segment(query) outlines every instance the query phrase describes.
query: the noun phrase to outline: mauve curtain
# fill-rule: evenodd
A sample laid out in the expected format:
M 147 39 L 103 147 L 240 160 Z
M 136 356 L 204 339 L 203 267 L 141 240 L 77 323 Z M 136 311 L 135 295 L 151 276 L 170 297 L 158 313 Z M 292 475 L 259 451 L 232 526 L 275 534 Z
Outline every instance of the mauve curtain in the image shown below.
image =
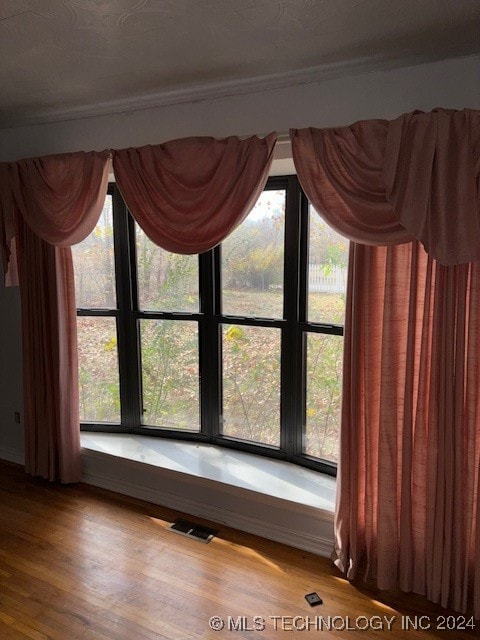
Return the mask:
M 351 246 L 345 334 L 345 356 L 340 474 L 337 498 L 335 560 L 350 580 L 359 575 L 374 579 L 379 588 L 412 591 L 458 611 L 472 611 L 480 619 L 480 474 L 480 263 L 444 267 L 428 257 L 418 242 L 391 247 Z
M 262 139 L 255 136 L 244 140 L 234 137 L 219 140 L 207 137 L 195 137 L 175 140 L 159 145 L 113 151 L 113 164 L 117 185 L 131 213 L 151 240 L 168 251 L 184 254 L 202 253 L 216 246 L 239 225 L 254 206 L 267 180 L 276 140 L 276 134 L 272 133 Z
M 310 201 L 330 225 L 356 243 L 351 248 L 345 340 L 343 408 L 335 525 L 337 565 L 352 579 L 360 574 L 373 579 L 381 589 L 397 588 L 426 595 L 429 599 L 463 612 L 473 609 L 480 618 L 480 514 L 479 491 L 480 439 L 480 263 L 480 111 L 438 109 L 430 113 L 413 112 L 391 121 L 374 120 L 336 129 L 291 130 L 293 153 L 299 179 Z
M 15 240 L 18 256 L 18 271 L 21 295 L 24 386 L 24 409 L 26 444 L 26 471 L 34 475 L 67 483 L 79 481 L 81 475 L 75 289 L 70 245 L 81 241 L 92 231 L 100 215 L 105 197 L 108 181 L 109 153 L 92 152 L 49 156 L 2 165 L 0 194 L 2 219 L 2 241 L 5 270 L 15 270 L 12 260 L 15 254 L 10 248 Z
M 332 227 L 351 240 L 367 245 L 392 245 L 418 239 L 430 255 L 443 265 L 461 264 L 480 259 L 480 111 L 466 110 L 460 111 L 437 109 L 430 113 L 414 112 L 391 121 L 381 120 L 361 121 L 347 127 L 327 129 L 291 129 L 293 156 L 299 179 L 308 197 L 318 212 Z

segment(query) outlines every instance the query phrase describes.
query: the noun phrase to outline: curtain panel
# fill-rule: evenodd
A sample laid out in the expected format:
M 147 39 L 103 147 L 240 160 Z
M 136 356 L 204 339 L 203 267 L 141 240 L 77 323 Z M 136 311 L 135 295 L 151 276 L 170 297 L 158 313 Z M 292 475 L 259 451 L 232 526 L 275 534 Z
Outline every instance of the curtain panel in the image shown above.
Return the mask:
M 480 259 L 480 111 L 466 110 L 460 111 L 437 109 L 430 113 L 416 112 L 404 115 L 392 121 L 381 120 L 361 121 L 347 127 L 327 129 L 291 129 L 293 156 L 299 179 L 308 197 L 318 212 L 336 230 L 353 241 L 369 245 L 390 245 L 419 240 L 430 256 L 443 265 L 463 264 Z
M 360 576 L 373 579 L 380 589 L 399 588 L 425 595 L 431 600 L 463 612 L 472 611 L 480 619 L 480 511 L 479 488 L 480 444 L 480 218 L 480 111 L 435 110 L 431 113 L 413 112 L 391 121 L 374 120 L 336 129 L 291 130 L 293 156 L 301 184 L 316 210 L 332 227 L 352 240 L 346 314 L 341 444 L 335 522 L 335 562 L 350 580 Z
M 351 579 L 361 576 L 374 580 L 379 588 L 412 591 L 461 612 L 472 611 L 480 619 L 480 357 L 480 263 L 444 267 L 428 256 L 418 242 L 389 247 L 374 247 L 351 243 L 345 336 L 345 353 L 340 468 L 335 525 L 335 563 Z
M 273 158 L 276 134 L 272 133 L 262 139 L 255 136 L 244 140 L 234 137 L 218 140 L 206 137 L 198 137 L 175 140 L 159 145 L 113 151 L 113 164 L 117 185 L 131 213 L 148 237 L 159 246 L 169 251 L 182 254 L 195 254 L 204 252 L 216 246 L 240 224 L 253 207 L 266 183 Z
M 92 152 L 51 156 L 5 164 L 1 166 L 0 208 L 2 216 L 1 235 L 5 273 L 10 274 L 10 282 L 15 281 L 17 268 L 21 294 L 24 392 L 25 454 L 27 473 L 67 483 L 79 481 L 81 475 L 75 289 L 70 245 L 83 240 L 94 228 L 103 207 L 108 182 L 109 152 Z

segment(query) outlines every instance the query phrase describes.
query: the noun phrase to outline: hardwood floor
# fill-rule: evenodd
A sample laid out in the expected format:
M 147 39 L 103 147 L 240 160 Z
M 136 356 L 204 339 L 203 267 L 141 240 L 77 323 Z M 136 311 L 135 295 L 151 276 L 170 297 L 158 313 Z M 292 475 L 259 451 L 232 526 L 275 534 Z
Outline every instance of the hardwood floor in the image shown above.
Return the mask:
M 329 560 L 220 526 L 218 536 L 208 545 L 166 531 L 166 525 L 180 514 L 161 507 L 83 485 L 64 487 L 28 478 L 20 467 L 0 462 L 0 640 L 86 640 L 142 640 L 206 638 L 251 638 L 274 639 L 279 637 L 366 638 L 448 638 L 452 640 L 479 637 L 480 621 L 474 631 L 442 631 L 435 628 L 443 616 L 451 615 L 450 624 L 460 622 L 462 617 L 432 605 L 421 598 L 405 595 L 387 595 L 364 588 L 357 588 L 342 579 Z M 323 599 L 324 605 L 310 608 L 303 596 L 316 590 Z M 411 625 L 432 626 L 429 630 L 402 629 L 402 616 L 410 616 Z M 212 626 L 225 624 L 222 630 L 210 629 L 209 620 L 215 616 Z

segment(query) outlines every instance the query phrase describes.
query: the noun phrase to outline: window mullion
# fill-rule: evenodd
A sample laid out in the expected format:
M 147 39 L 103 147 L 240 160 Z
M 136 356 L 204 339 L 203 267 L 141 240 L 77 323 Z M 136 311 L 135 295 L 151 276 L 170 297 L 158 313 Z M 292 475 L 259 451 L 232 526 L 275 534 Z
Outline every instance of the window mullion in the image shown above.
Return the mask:
M 281 449 L 285 451 L 288 457 L 293 457 L 298 447 L 298 421 L 297 400 L 299 384 L 298 375 L 299 362 L 298 357 L 298 348 L 299 292 L 299 274 L 300 256 L 299 249 L 300 245 L 299 236 L 301 192 L 298 180 L 293 176 L 288 178 L 288 186 L 286 194 L 284 286 L 284 317 L 286 321 L 282 337 L 281 395 Z
M 199 322 L 200 350 L 199 354 L 201 395 L 201 433 L 210 439 L 218 434 L 220 426 L 220 374 L 219 337 L 218 323 L 215 317 L 218 304 L 218 289 L 219 267 L 218 253 L 219 248 L 199 255 L 199 274 L 200 282 L 201 318 Z
M 115 257 L 118 314 L 117 321 L 121 409 L 122 425 L 127 431 L 131 431 L 139 427 L 141 423 L 141 388 L 139 343 L 137 313 L 136 269 L 135 259 L 134 224 L 129 215 L 127 208 L 116 187 L 113 193 L 113 201 Z
M 307 354 L 306 333 L 304 329 L 307 319 L 307 309 L 308 299 L 307 295 L 308 285 L 309 251 L 309 204 L 305 193 L 301 189 L 300 198 L 300 226 L 299 231 L 300 235 L 299 280 L 299 312 L 296 333 L 296 369 L 297 373 L 296 388 L 296 419 L 295 456 L 303 456 L 305 449 L 306 427 L 306 362 Z

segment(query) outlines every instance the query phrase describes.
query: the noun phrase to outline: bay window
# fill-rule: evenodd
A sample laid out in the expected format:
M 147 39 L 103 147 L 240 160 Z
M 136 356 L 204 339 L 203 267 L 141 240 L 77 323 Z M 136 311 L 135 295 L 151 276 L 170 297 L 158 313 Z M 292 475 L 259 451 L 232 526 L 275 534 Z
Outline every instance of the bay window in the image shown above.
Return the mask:
M 340 419 L 343 330 L 348 243 L 321 221 L 303 194 L 296 176 L 270 178 L 254 209 L 220 246 L 199 256 L 172 254 L 154 245 L 131 217 L 115 185 L 111 184 L 99 224 L 86 240 L 73 248 L 77 299 L 81 423 L 84 430 L 131 433 L 208 442 L 282 459 L 334 474 L 337 460 Z

